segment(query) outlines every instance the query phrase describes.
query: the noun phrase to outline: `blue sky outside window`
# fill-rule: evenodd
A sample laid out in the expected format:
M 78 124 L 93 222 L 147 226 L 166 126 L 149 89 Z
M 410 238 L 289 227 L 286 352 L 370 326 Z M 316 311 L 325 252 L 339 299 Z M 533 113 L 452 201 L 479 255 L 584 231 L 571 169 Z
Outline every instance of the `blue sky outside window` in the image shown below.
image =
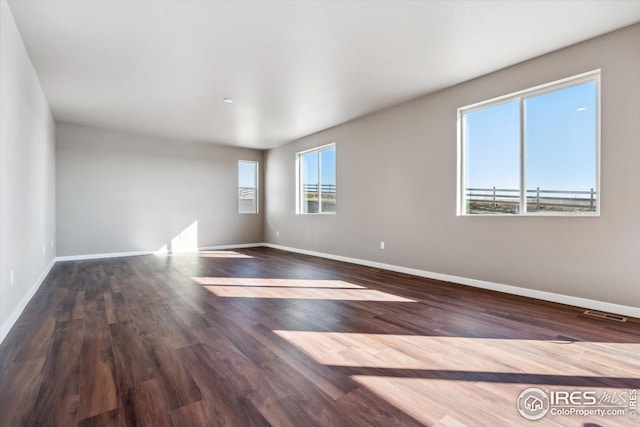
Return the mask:
M 464 201 L 463 214 L 510 214 L 523 213 L 522 191 L 526 191 L 526 213 L 558 213 L 595 212 L 597 205 L 597 117 L 597 82 L 593 79 L 586 82 L 513 98 L 463 113 L 463 157 Z

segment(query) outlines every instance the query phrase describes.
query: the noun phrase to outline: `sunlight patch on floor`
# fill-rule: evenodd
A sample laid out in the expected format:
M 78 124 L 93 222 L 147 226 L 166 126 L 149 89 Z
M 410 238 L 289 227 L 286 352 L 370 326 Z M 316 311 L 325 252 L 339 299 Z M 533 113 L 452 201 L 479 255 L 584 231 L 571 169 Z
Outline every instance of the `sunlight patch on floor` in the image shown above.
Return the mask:
M 638 359 L 640 344 L 630 343 L 584 342 L 574 341 L 505 339 L 328 332 L 273 330 L 275 334 L 283 338 L 317 362 L 342 372 L 373 393 L 422 423 L 442 427 L 488 425 L 523 425 L 524 420 L 516 409 L 517 399 L 521 392 L 530 387 L 561 391 L 596 391 L 600 393 L 621 394 L 629 389 L 607 387 L 607 378 L 628 379 L 629 384 L 640 377 L 640 365 Z M 544 425 L 557 426 L 583 426 L 586 418 L 579 416 L 554 416 L 547 414 Z M 629 419 L 622 417 L 608 417 L 606 425 L 628 425 Z
M 517 411 L 515 403 L 519 393 L 526 387 L 520 384 L 500 384 L 503 393 L 509 396 L 505 398 L 482 389 L 470 390 L 468 383 L 460 383 L 456 381 L 437 381 L 414 378 L 405 378 L 370 376 L 352 376 L 351 378 L 378 396 L 425 425 L 450 426 L 475 426 L 489 422 L 493 425 L 523 425 L 524 420 Z M 487 412 L 486 408 L 492 408 L 491 413 Z
M 323 365 L 393 369 L 439 370 L 446 371 L 544 375 L 605 376 L 627 378 L 640 378 L 640 366 L 638 359 L 640 344 L 596 342 L 575 342 L 571 344 L 559 344 L 550 340 L 530 340 L 379 334 L 276 330 L 275 333 Z M 608 366 L 601 363 L 602 358 L 613 361 Z
M 295 279 L 252 278 L 213 277 L 192 277 L 193 280 L 202 285 L 227 286 L 270 287 L 275 287 L 284 288 L 288 287 L 297 288 L 329 288 L 352 289 L 367 289 L 362 286 L 339 280 L 317 280 Z
M 205 258 L 224 258 L 245 259 L 252 259 L 252 256 L 234 251 L 214 250 L 201 250 L 196 254 L 200 257 Z
M 535 423 L 524 419 L 517 410 L 517 400 L 521 392 L 532 385 L 525 383 L 495 383 L 477 382 L 473 383 L 456 380 L 432 380 L 428 379 L 370 375 L 353 375 L 352 379 L 378 396 L 425 425 L 444 427 L 454 427 L 486 425 L 515 426 L 533 425 L 567 427 L 571 426 L 578 427 L 604 425 L 614 427 L 620 427 L 636 425 L 626 414 L 619 416 L 609 416 L 597 418 L 578 415 L 557 415 L 551 412 Z M 553 391 L 588 392 L 596 392 L 598 397 L 604 394 L 615 395 L 614 399 L 627 399 L 619 396 L 628 396 L 628 389 L 615 389 L 601 384 L 597 386 L 580 386 L 546 385 L 541 387 L 547 393 Z M 626 407 L 623 402 L 609 407 Z M 595 419 L 600 422 L 591 424 Z
M 347 301 L 375 301 L 398 302 L 416 302 L 412 300 L 376 290 L 364 289 L 311 288 L 277 287 L 225 286 L 210 286 L 206 285 L 203 287 L 219 297 L 250 298 L 287 299 L 332 300 Z

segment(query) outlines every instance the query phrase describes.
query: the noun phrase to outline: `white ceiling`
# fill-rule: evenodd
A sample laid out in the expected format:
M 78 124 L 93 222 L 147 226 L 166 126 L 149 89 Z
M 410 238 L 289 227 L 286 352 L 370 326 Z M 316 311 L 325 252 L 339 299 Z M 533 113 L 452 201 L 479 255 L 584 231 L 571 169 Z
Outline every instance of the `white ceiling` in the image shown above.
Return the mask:
M 633 23 L 640 21 L 640 1 L 374 1 L 310 1 L 12 0 L 9 4 L 38 74 L 56 120 L 99 126 L 176 139 L 202 141 L 265 149 L 270 148 L 382 108 L 449 86 Z M 236 100 L 231 105 L 221 102 L 226 96 Z

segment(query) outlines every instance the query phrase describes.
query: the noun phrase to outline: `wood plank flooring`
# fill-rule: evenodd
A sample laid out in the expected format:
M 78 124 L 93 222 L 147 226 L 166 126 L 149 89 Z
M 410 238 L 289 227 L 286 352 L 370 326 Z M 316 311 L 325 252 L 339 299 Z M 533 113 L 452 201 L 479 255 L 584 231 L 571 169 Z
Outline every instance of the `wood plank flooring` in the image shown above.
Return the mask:
M 548 391 L 594 390 L 628 398 L 629 389 L 640 389 L 640 321 L 631 318 L 626 324 L 587 318 L 576 308 L 265 248 L 232 251 L 214 251 L 172 256 L 149 256 L 57 263 L 0 348 L 0 427 L 39 426 L 174 426 L 390 426 L 639 425 L 627 415 L 598 417 L 548 415 L 536 424 L 521 417 L 516 408 L 518 394 L 529 386 Z

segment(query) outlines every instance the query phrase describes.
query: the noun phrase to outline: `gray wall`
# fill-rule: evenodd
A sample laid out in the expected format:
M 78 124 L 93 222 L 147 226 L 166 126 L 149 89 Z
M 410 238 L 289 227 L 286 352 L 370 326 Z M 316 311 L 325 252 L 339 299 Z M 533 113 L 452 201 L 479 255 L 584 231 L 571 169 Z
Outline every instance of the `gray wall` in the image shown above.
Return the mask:
M 446 274 L 615 303 L 640 307 L 640 199 L 638 192 L 640 175 L 640 28 L 638 24 L 398 106 L 304 138 L 266 153 L 266 210 L 265 241 L 275 244 L 374 261 Z M 594 218 L 560 217 L 456 217 L 456 108 L 598 68 L 602 68 L 602 139 L 601 216 Z M 295 215 L 295 152 L 332 142 L 337 144 L 338 190 L 337 215 Z M 386 250 L 379 249 L 380 241 L 386 241 Z
M 158 250 L 166 245 L 167 249 L 176 249 L 174 238 L 183 233 L 185 240 L 189 240 L 188 233 L 182 232 L 197 221 L 197 245 L 204 246 L 261 242 L 263 235 L 263 215 L 238 215 L 237 186 L 237 160 L 258 160 L 262 171 L 262 151 L 199 143 L 189 143 L 152 138 L 79 125 L 58 123 L 56 128 L 57 196 L 57 248 L 59 256 Z
M 21 301 L 30 296 L 30 292 L 56 255 L 51 243 L 55 234 L 55 199 L 54 122 L 40 84 L 6 1 L 2 0 L 0 4 L 1 25 L 0 44 L 0 272 L 0 330 L 5 332 L 12 313 L 21 306 Z M 14 270 L 14 285 L 10 283 L 10 271 Z

